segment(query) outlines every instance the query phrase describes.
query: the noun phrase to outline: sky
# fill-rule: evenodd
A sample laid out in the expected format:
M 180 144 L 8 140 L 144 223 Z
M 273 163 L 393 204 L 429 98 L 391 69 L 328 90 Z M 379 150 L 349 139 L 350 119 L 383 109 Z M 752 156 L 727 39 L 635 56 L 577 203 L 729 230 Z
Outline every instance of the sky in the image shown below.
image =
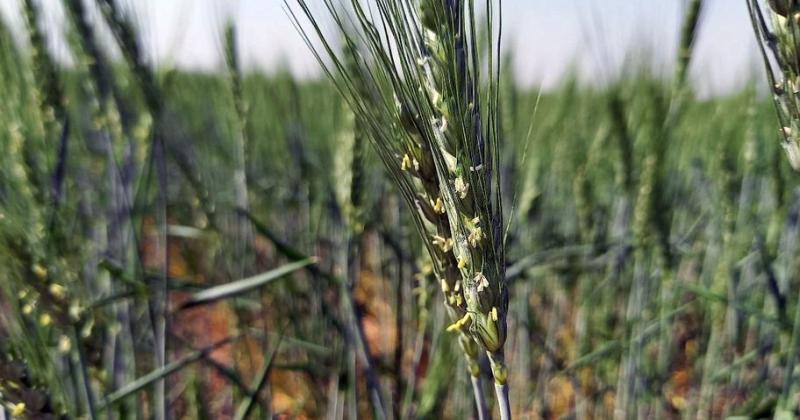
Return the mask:
M 520 84 L 553 88 L 571 71 L 576 71 L 585 82 L 600 84 L 611 81 L 621 72 L 637 63 L 650 62 L 658 71 L 669 72 L 675 53 L 685 0 L 503 0 L 503 43 L 514 55 L 514 69 Z M 146 48 L 155 64 L 213 71 L 223 65 L 220 26 L 230 17 L 236 22 L 242 63 L 248 68 L 271 72 L 287 68 L 302 78 L 320 76 L 319 66 L 288 18 L 283 0 L 126 0 L 137 18 Z M 707 0 L 691 75 L 697 89 L 703 95 L 723 94 L 763 76 L 744 0 Z M 67 49 L 58 36 L 63 18 L 59 0 L 39 0 L 43 7 L 51 37 L 51 45 L 56 55 L 68 60 Z M 18 0 L 0 0 L 0 11 L 13 27 L 21 28 Z

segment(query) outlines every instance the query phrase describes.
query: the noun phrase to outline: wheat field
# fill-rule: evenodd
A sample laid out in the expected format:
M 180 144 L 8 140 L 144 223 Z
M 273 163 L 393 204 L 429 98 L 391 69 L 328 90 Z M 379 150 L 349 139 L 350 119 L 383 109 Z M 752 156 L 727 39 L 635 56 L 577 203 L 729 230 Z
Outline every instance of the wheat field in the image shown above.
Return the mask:
M 753 24 L 741 28 L 759 45 L 759 77 L 723 95 L 699 95 L 690 75 L 708 1 L 684 0 L 677 46 L 667 73 L 633 57 L 619 75 L 599 85 L 568 74 L 551 90 L 522 84 L 514 66 L 518 51 L 503 46 L 502 1 L 488 0 L 285 0 L 285 16 L 319 62 L 318 78 L 243 66 L 240 33 L 234 20 L 217 21 L 219 69 L 203 72 L 156 62 L 129 3 L 114 0 L 62 0 L 64 28 L 48 25 L 40 0 L 12 1 L 20 29 L 0 13 L 0 419 L 356 419 L 635 419 L 800 418 L 800 248 L 800 40 L 800 2 L 741 0 Z M 66 51 L 54 51 L 51 38 L 62 38 Z

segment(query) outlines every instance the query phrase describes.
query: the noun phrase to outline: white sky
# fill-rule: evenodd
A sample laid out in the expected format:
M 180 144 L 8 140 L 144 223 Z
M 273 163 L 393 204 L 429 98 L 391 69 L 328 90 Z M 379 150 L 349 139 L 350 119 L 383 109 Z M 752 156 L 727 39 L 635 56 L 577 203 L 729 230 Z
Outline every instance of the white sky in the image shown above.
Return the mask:
M 570 68 L 577 68 L 584 80 L 603 82 L 613 78 L 627 62 L 629 67 L 643 60 L 655 62 L 658 70 L 667 71 L 674 55 L 685 0 L 503 0 L 505 47 L 513 49 L 516 58 L 515 69 L 519 80 L 526 84 L 553 87 Z M 320 74 L 317 64 L 296 32 L 285 12 L 282 0 L 127 0 L 127 4 L 134 8 L 148 51 L 157 63 L 191 68 L 212 69 L 221 67 L 220 26 L 231 15 L 237 23 L 240 51 L 244 66 L 272 71 L 284 65 L 300 76 L 315 76 Z M 757 55 L 744 0 L 708 0 L 692 75 L 698 89 L 704 94 L 723 93 L 761 76 L 763 71 Z M 63 15 L 59 0 L 40 0 L 55 38 L 60 30 L 58 23 Z M 17 0 L 0 0 L 0 13 L 17 28 L 20 22 Z M 53 40 L 53 47 L 57 54 L 67 56 L 64 45 Z

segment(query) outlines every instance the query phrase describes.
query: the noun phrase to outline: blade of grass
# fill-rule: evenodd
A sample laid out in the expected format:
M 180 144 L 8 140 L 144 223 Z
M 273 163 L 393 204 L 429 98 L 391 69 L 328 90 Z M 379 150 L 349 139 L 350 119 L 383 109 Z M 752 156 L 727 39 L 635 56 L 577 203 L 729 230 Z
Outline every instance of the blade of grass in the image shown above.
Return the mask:
M 317 261 L 314 257 L 301 260 L 255 276 L 209 288 L 195 294 L 187 301 L 180 306 L 181 310 L 195 306 L 210 303 L 242 294 L 284 277 Z
M 154 370 L 106 396 L 104 400 L 97 409 L 101 411 L 107 407 L 115 404 L 130 396 L 135 394 L 146 387 L 156 382 L 165 378 L 207 355 L 219 348 L 229 344 L 239 336 L 230 336 L 203 349 L 195 351 L 184 357 L 169 363 L 158 369 Z

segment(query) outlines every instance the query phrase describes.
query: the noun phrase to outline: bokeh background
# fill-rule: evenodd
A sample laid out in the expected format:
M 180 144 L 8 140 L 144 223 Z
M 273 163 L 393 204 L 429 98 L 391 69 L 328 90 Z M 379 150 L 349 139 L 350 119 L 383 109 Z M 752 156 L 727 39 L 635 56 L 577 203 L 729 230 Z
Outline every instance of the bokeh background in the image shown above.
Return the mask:
M 668 72 L 673 63 L 684 0 L 504 0 L 504 47 L 514 51 L 516 73 L 522 85 L 554 88 L 570 71 L 575 71 L 585 80 L 595 83 L 607 82 L 634 61 L 654 63 L 659 70 Z M 139 0 L 129 3 L 140 23 L 142 39 L 156 62 L 191 69 L 213 70 L 222 67 L 220 23 L 233 17 L 240 34 L 242 63 L 245 68 L 258 68 L 268 72 L 287 67 L 300 78 L 320 76 L 319 67 L 287 17 L 283 2 L 279 0 Z M 745 0 L 709 0 L 691 74 L 701 95 L 711 95 L 729 92 L 743 82 L 763 77 L 754 39 L 746 29 L 750 26 Z M 58 0 L 43 0 L 42 4 L 46 20 L 57 27 L 63 23 L 63 10 Z M 0 0 L 0 9 L 20 29 L 19 10 L 14 0 Z M 51 40 L 55 51 L 67 55 L 61 38 L 51 31 Z
M 37 417 L 182 418 L 368 418 L 379 410 L 369 393 L 378 388 L 388 413 L 405 418 L 476 418 L 470 378 L 434 275 L 410 211 L 363 134 L 363 125 L 322 72 L 278 0 L 0 0 L 0 415 Z M 506 350 L 513 413 L 519 418 L 800 418 L 800 384 L 796 372 L 800 343 L 800 177 L 789 166 L 744 0 L 504 0 L 504 68 L 499 76 L 502 190 L 508 233 L 506 274 L 510 298 Z M 683 46 L 691 55 L 677 52 L 688 5 L 704 6 Z M 497 412 L 488 375 L 483 376 L 492 412 Z M 322 17 L 333 44 L 342 36 Z

